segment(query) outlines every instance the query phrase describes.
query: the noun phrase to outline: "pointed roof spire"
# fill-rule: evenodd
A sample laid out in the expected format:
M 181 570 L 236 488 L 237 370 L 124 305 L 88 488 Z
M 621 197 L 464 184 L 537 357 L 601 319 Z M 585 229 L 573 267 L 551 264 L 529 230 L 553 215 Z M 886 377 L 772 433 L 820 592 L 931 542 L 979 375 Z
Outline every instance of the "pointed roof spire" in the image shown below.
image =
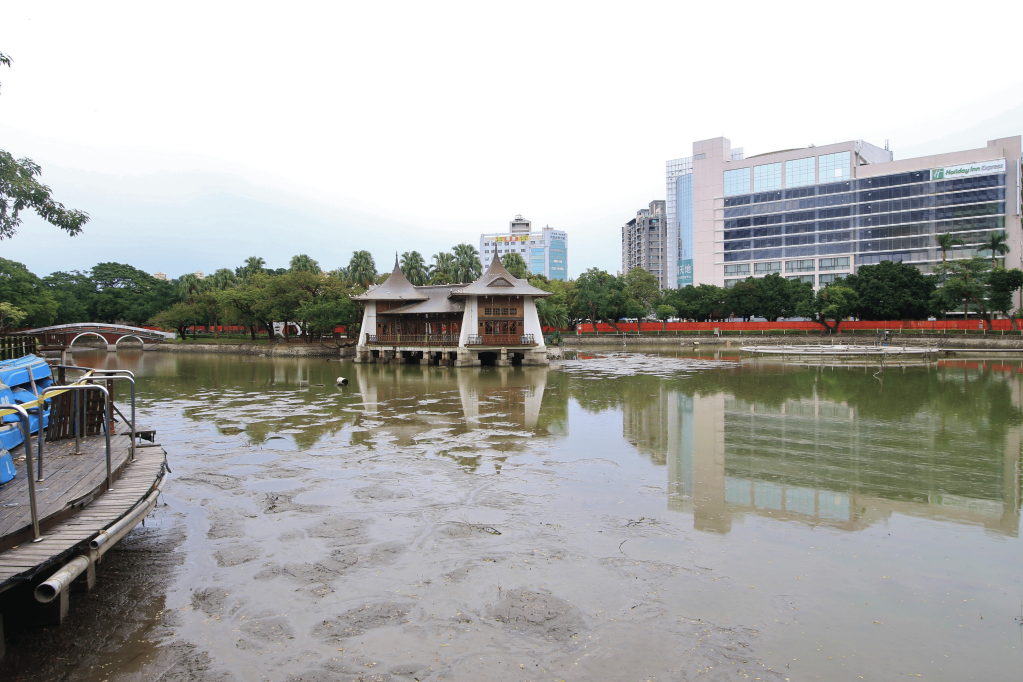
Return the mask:
M 400 268 L 397 252 L 396 251 L 395 264 L 392 273 L 384 283 L 371 288 L 364 293 L 354 297 L 353 300 L 392 300 L 419 301 L 428 300 L 428 296 L 418 291 L 406 278 Z
M 508 271 L 496 253 L 486 271 L 474 282 L 454 291 L 452 295 L 527 295 L 535 297 L 541 297 L 553 295 L 529 284 L 527 280 L 516 278 Z

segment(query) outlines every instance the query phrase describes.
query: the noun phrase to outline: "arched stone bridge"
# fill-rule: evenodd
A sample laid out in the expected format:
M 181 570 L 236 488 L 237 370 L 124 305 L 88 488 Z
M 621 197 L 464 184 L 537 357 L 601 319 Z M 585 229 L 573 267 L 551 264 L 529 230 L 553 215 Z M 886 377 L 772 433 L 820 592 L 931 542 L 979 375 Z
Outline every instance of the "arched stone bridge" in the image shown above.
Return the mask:
M 108 351 L 115 350 L 122 340 L 134 339 L 142 343 L 144 350 L 146 343 L 152 344 L 175 338 L 175 333 L 115 324 L 87 323 L 74 323 L 13 332 L 14 335 L 32 336 L 38 338 L 38 350 L 66 351 L 78 338 L 98 337 L 106 342 Z

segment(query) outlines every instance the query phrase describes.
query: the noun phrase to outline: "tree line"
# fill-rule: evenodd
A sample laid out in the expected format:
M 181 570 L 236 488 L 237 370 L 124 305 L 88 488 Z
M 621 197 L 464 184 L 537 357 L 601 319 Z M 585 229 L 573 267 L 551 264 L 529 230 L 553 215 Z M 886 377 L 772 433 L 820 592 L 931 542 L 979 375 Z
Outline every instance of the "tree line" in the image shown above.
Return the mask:
M 269 269 L 263 257 L 253 256 L 236 268 L 222 268 L 203 278 L 192 272 L 164 281 L 132 266 L 119 263 L 99 263 L 90 270 L 60 271 L 41 278 L 29 271 L 23 264 L 0 257 L 0 331 L 23 327 L 35 327 L 87 321 L 157 326 L 176 330 L 183 336 L 187 328 L 210 327 L 217 337 L 221 326 L 243 326 L 254 340 L 263 331 L 273 338 L 275 322 L 297 322 L 304 339 L 323 338 L 339 326 L 352 330 L 359 328 L 363 309 L 352 297 L 385 280 L 391 272 L 378 272 L 373 256 L 365 250 L 353 252 L 348 264 L 325 273 L 313 258 L 303 253 L 292 258 L 288 268 Z M 400 258 L 403 271 L 414 284 L 472 282 L 480 276 L 482 267 L 477 250 L 470 244 L 459 244 L 449 252 L 434 253 L 432 265 L 427 265 L 418 251 L 405 252 Z
M 865 267 L 815 292 L 810 284 L 775 274 L 742 280 L 727 288 L 705 284 L 661 291 L 655 278 L 640 268 L 618 276 L 593 267 L 574 280 L 549 280 L 542 275 L 531 275 L 520 254 L 503 255 L 502 262 L 510 273 L 551 294 L 535 303 L 542 326 L 559 329 L 606 323 L 616 330 L 622 320 L 678 320 L 707 321 L 806 318 L 832 330 L 851 317 L 863 320 L 927 319 L 958 311 L 979 316 L 990 327 L 995 312 L 1010 318 L 1016 329 L 1013 295 L 1023 286 L 1023 272 L 998 266 L 995 250 L 991 259 L 977 257 L 939 263 L 928 276 L 912 265 L 888 261 Z M 190 273 L 165 282 L 127 264 L 102 263 L 87 271 L 56 272 L 41 279 L 19 263 L 0 258 L 0 329 L 89 321 L 161 326 L 184 335 L 186 328 L 204 327 L 243 326 L 254 340 L 263 331 L 273 338 L 275 322 L 298 322 L 304 340 L 326 337 L 338 326 L 355 331 L 361 321 L 362 306 L 351 298 L 386 279 L 368 251 L 354 251 L 347 265 L 325 273 L 314 259 L 303 253 L 292 258 L 288 268 L 269 269 L 262 257 L 252 256 L 235 269 L 223 268 L 202 279 Z M 462 243 L 450 251 L 434 254 L 429 265 L 418 251 L 403 252 L 398 259 L 403 274 L 414 285 L 466 283 L 479 278 L 483 266 L 474 246 Z

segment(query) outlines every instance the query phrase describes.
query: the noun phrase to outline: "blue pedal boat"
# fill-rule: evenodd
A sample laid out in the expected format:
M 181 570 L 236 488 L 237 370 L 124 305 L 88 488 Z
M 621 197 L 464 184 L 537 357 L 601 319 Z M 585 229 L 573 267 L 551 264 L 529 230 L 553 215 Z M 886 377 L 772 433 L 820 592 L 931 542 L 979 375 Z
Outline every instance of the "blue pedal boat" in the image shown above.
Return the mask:
M 52 372 L 48 363 L 42 358 L 32 354 L 15 360 L 0 361 L 0 410 L 5 405 L 22 405 L 35 402 L 42 391 L 53 384 Z M 10 452 L 23 443 L 25 438 L 19 416 L 15 414 L 8 414 L 0 418 L 0 484 L 6 483 L 14 477 L 15 470 Z M 27 409 L 29 415 L 30 433 L 34 434 L 38 433 L 41 420 L 44 429 L 48 426 L 50 401 L 48 399 L 41 410 L 36 406 Z

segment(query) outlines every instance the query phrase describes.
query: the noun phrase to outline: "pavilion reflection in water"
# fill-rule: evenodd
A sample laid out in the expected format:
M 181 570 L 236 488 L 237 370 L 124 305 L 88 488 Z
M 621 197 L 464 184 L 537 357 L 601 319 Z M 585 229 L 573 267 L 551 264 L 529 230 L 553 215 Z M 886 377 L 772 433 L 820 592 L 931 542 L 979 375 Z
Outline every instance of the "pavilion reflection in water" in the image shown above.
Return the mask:
M 361 412 L 368 418 L 381 412 L 380 405 L 388 403 L 386 413 L 392 414 L 396 403 L 408 401 L 401 422 L 388 422 L 388 430 L 398 438 L 399 444 L 416 442 L 425 433 L 438 428 L 448 428 L 462 432 L 495 425 L 532 432 L 543 431 L 558 435 L 567 435 L 567 418 L 557 405 L 543 404 L 549 374 L 546 367 L 499 367 L 482 371 L 459 367 L 443 370 L 424 365 L 400 365 L 354 364 L 356 382 L 362 399 Z M 422 401 L 424 395 L 431 395 L 431 400 Z
M 645 454 L 668 469 L 668 509 L 693 512 L 695 529 L 728 533 L 734 521 L 748 514 L 854 530 L 863 529 L 897 514 L 940 519 L 981 526 L 992 532 L 1018 536 L 1020 507 L 1021 428 L 1016 422 L 985 438 L 978 438 L 978 424 L 967 419 L 955 420 L 923 410 L 907 420 L 889 420 L 866 416 L 847 404 L 810 397 L 769 404 L 737 398 L 725 391 L 688 395 L 664 386 L 654 400 L 635 410 L 626 403 L 623 410 L 623 435 Z M 1013 404 L 1020 405 L 1019 382 L 1010 381 Z

